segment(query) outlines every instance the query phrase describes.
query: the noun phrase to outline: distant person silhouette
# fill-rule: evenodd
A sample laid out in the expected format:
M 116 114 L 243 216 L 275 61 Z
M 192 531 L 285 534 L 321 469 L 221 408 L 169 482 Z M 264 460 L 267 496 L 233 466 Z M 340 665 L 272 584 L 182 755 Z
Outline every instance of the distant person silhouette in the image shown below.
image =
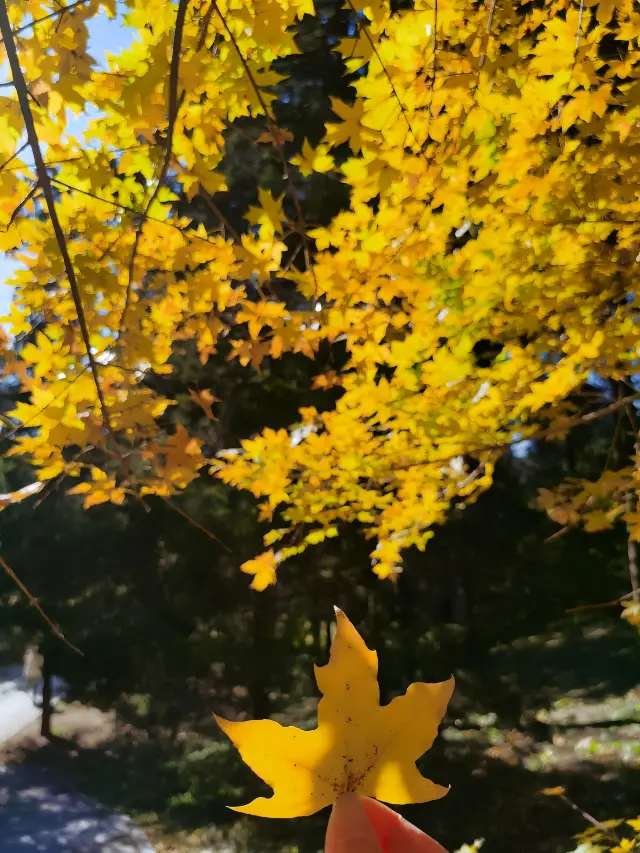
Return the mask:
M 387 806 L 368 798 L 361 798 L 351 793 L 342 795 L 334 805 L 327 829 L 325 848 L 325 853 L 447 853 L 442 846 Z
M 24 690 L 32 699 L 35 703 L 37 696 L 39 686 L 41 688 L 43 659 L 42 655 L 38 653 L 37 648 L 33 646 L 28 646 L 25 652 L 23 660 L 22 685 Z

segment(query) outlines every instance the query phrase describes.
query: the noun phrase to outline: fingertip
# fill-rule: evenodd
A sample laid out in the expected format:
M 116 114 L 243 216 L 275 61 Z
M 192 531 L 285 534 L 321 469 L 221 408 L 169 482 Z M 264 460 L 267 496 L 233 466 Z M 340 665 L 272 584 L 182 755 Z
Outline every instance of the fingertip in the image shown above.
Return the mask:
M 353 793 L 347 793 L 340 796 L 333 807 L 328 824 L 326 839 L 325 853 L 382 853 L 375 830 L 370 821 L 365 810 L 362 799 Z

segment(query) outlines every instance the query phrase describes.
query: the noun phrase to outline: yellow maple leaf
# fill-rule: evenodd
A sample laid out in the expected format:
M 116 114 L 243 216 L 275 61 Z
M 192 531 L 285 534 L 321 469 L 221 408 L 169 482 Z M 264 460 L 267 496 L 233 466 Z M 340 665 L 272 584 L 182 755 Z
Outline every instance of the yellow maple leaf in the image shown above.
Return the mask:
M 345 614 L 336 608 L 336 632 L 327 666 L 314 668 L 318 687 L 323 695 L 318 708 L 318 727 L 310 732 L 283 726 L 272 720 L 233 722 L 217 717 L 216 721 L 238 749 L 244 762 L 275 791 L 271 798 L 261 797 L 234 810 L 259 816 L 287 818 L 310 815 L 335 802 L 342 793 L 351 792 L 396 804 L 424 802 L 444 797 L 449 789 L 424 778 L 414 763 L 432 745 L 454 687 L 453 677 L 444 683 L 412 683 L 404 695 L 396 697 L 386 706 L 380 705 L 377 677 L 377 653 L 369 649 Z
M 12 302 L 9 308 L 10 314 L 0 317 L 0 322 L 9 324 L 12 334 L 16 337 L 22 334 L 28 334 L 31 330 L 31 325 L 28 319 L 30 315 L 30 311 L 15 304 Z
M 622 603 L 623 611 L 621 617 L 631 624 L 640 628 L 640 603 L 633 601 L 626 601 Z
M 612 848 L 611 849 L 611 853 L 631 853 L 631 851 L 635 849 L 635 839 L 625 838 L 620 841 L 620 844 Z
M 301 153 L 291 158 L 291 163 L 298 166 L 303 176 L 309 176 L 314 171 L 322 173 L 328 172 L 335 167 L 335 162 L 332 156 L 328 152 L 328 145 L 324 144 L 320 144 L 316 149 L 312 148 L 308 140 L 305 139 Z
M 250 206 L 245 217 L 250 224 L 259 226 L 261 237 L 267 240 L 272 239 L 276 232 L 283 233 L 282 223 L 286 221 L 286 216 L 283 210 L 282 203 L 284 195 L 277 197 L 273 196 L 271 192 L 258 188 L 259 205 L 255 206 Z
M 268 144 L 275 146 L 280 145 L 286 142 L 293 141 L 294 137 L 290 130 L 278 128 L 274 126 L 271 130 L 267 130 L 260 134 L 256 140 L 257 143 Z
M 271 585 L 275 584 L 276 580 L 277 559 L 273 550 L 269 550 L 256 558 L 243 563 L 240 568 L 244 573 L 255 575 L 250 586 L 258 591 L 262 591 Z
M 213 414 L 212 405 L 217 402 L 222 402 L 211 391 L 210 389 L 197 390 L 189 389 L 189 394 L 191 398 L 204 412 L 210 420 L 216 421 L 219 419 Z
M 364 109 L 363 101 L 357 101 L 352 107 L 335 98 L 331 98 L 332 111 L 343 121 L 339 123 L 330 123 L 327 128 L 327 137 L 335 147 L 346 141 L 355 154 L 362 148 L 362 120 Z
M 91 468 L 91 482 L 86 481 L 68 490 L 67 494 L 74 495 L 78 494 L 85 495 L 83 503 L 83 507 L 86 509 L 96 505 L 108 502 L 114 503 L 120 505 L 124 502 L 126 494 L 123 488 L 116 486 L 115 476 L 110 476 L 100 469 L 95 466 Z

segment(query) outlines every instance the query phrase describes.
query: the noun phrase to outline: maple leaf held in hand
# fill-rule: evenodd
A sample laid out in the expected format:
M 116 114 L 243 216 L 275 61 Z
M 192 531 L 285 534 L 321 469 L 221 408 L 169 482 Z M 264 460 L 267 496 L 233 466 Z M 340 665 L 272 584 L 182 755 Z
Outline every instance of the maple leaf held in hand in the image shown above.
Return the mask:
M 449 789 L 422 777 L 415 764 L 418 758 L 431 747 L 454 687 L 454 679 L 435 684 L 415 683 L 385 706 L 380 706 L 377 676 L 377 653 L 369 649 L 344 613 L 336 609 L 337 631 L 331 647 L 329 664 L 315 669 L 317 683 L 322 695 L 318 709 L 318 727 L 310 732 L 291 726 L 285 727 L 272 720 L 233 722 L 216 717 L 216 721 L 238 749 L 244 762 L 274 790 L 272 798 L 261 797 L 234 810 L 258 816 L 288 818 L 310 815 L 333 803 L 345 792 L 353 792 L 394 804 L 425 802 L 443 797 Z

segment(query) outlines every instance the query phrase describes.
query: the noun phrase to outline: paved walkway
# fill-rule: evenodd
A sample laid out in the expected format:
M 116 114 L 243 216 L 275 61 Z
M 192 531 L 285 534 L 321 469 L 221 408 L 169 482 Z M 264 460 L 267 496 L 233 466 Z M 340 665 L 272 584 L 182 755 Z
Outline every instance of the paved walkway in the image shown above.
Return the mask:
M 130 818 L 112 814 L 94 801 L 78 793 L 45 768 L 22 764 L 0 766 L 0 853 L 154 853 L 143 832 Z M 3 669 L 0 675 L 0 743 L 12 737 L 39 718 L 41 711 L 30 696 L 20 689 L 19 668 Z M 54 687 L 54 694 L 62 695 L 63 684 L 59 681 Z
M 0 743 L 10 739 L 39 718 L 41 710 L 36 704 L 31 696 L 22 690 L 20 678 L 21 667 L 4 667 L 0 672 Z M 61 680 L 54 678 L 53 689 L 53 701 L 64 695 L 64 686 Z
M 5 853 L 154 853 L 143 832 L 130 818 L 110 814 L 98 804 L 72 790 L 42 768 L 24 765 L 14 766 L 0 766 L 0 852 Z

